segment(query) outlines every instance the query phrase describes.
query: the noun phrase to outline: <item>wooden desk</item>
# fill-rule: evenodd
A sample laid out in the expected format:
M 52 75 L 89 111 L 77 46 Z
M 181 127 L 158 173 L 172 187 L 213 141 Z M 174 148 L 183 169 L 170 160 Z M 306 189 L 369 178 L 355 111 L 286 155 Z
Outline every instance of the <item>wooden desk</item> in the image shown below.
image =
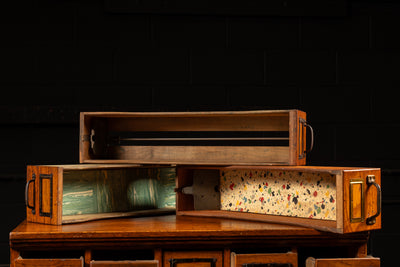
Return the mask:
M 172 266 L 176 267 L 195 266 L 267 266 L 266 263 L 278 263 L 282 266 L 305 266 L 305 262 L 308 257 L 321 258 L 357 258 L 351 260 L 360 260 L 373 259 L 374 266 L 379 266 L 379 259 L 373 258 L 367 258 L 367 244 L 369 233 L 365 232 L 354 234 L 336 234 L 318 231 L 313 229 L 294 226 L 224 219 L 168 215 L 170 216 L 112 219 L 57 226 L 23 222 L 10 233 L 11 266 L 83 266 L 142 266 Z M 309 260 L 307 267 L 316 265 Z M 293 265 L 282 265 L 284 263 Z

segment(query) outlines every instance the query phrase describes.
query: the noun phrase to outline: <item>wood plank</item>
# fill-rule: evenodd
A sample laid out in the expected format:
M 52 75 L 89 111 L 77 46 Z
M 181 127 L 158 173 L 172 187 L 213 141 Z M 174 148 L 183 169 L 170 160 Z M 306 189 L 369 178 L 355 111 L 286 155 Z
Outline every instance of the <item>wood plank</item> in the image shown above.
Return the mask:
M 121 132 L 126 131 L 289 131 L 289 122 L 288 115 L 285 114 L 280 116 L 256 115 L 258 116 L 250 115 L 220 116 L 206 116 L 202 117 L 192 116 L 183 117 L 177 116 L 165 117 L 167 116 L 154 117 L 146 116 L 148 117 L 118 118 L 108 118 L 107 122 L 108 130 L 111 131 Z
M 199 117 L 204 116 L 215 116 L 250 115 L 259 115 L 278 116 L 282 116 L 289 113 L 292 110 L 251 110 L 247 111 L 200 111 L 178 112 L 120 112 L 116 111 L 106 112 L 101 111 L 97 112 L 81 112 L 81 115 L 87 117 L 102 117 L 106 118 L 113 117 L 149 117 L 153 116 L 160 117 L 168 117 L 172 116 L 181 117 L 195 116 Z
M 79 122 L 79 162 L 82 163 L 84 159 L 89 159 L 90 157 L 90 152 L 89 154 L 90 148 L 90 143 L 88 138 L 90 134 L 91 130 L 91 118 L 84 113 L 80 113 Z
M 296 111 L 292 111 L 289 115 L 289 165 L 305 165 L 303 164 L 298 164 L 299 160 L 298 158 L 299 152 L 299 130 L 299 121 L 298 114 Z
M 238 147 L 192 146 L 121 146 L 111 152 L 110 158 L 121 160 L 127 162 L 153 163 L 153 164 L 161 162 L 165 164 L 224 164 L 256 164 L 271 163 L 285 165 L 289 164 L 289 148 L 280 146 L 270 147 Z
M 164 247 L 174 246 L 179 244 L 191 249 L 191 245 L 200 244 L 206 245 L 211 240 L 222 245 L 229 240 L 229 244 L 244 246 L 261 242 L 266 244 L 273 245 L 277 242 L 286 242 L 292 246 L 320 245 L 339 246 L 357 246 L 368 241 L 368 233 L 364 232 L 355 234 L 339 235 L 319 231 L 314 229 L 284 224 L 258 222 L 243 220 L 235 220 L 229 219 L 171 215 L 167 216 L 115 219 L 89 222 L 77 224 L 70 224 L 62 226 L 23 222 L 10 233 L 10 247 L 17 251 L 28 247 L 33 250 L 45 247 L 49 249 L 55 248 L 74 249 L 82 246 L 93 246 L 88 241 L 92 240 L 101 246 L 106 243 L 117 248 L 124 244 L 141 247 L 152 246 L 162 243 Z
M 380 259 L 378 258 L 369 257 L 361 258 L 345 258 L 323 259 L 319 259 L 311 258 L 311 257 L 306 260 L 306 267 L 379 267 L 380 265 Z
M 341 170 L 336 176 L 336 189 L 337 187 L 336 194 L 336 212 L 337 210 L 336 216 L 336 220 L 337 224 L 336 226 L 339 233 L 342 233 L 344 228 L 344 209 L 343 198 L 344 194 L 343 189 L 343 173 Z
M 70 215 L 63 216 L 62 220 L 62 224 L 66 224 L 84 222 L 97 220 L 104 219 L 118 218 L 127 217 L 137 217 L 154 215 L 158 215 L 175 214 L 175 208 L 156 208 L 158 209 L 144 210 L 137 211 L 119 212 L 98 213 L 92 214 Z
M 233 219 L 253 221 L 275 223 L 282 223 L 290 225 L 295 225 L 309 227 L 320 230 L 330 232 L 337 233 L 341 231 L 336 228 L 336 221 L 331 221 L 321 220 L 290 217 L 274 215 L 261 214 L 238 212 L 232 211 L 210 210 L 203 210 L 197 211 L 191 210 L 183 211 L 177 210 L 177 215 L 193 216 L 198 217 L 205 217 L 228 218 Z

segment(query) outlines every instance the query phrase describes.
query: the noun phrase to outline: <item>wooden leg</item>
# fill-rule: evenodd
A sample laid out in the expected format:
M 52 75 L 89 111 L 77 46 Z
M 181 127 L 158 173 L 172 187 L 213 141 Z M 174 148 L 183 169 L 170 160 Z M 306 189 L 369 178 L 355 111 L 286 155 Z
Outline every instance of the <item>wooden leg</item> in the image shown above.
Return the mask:
M 224 249 L 223 262 L 223 266 L 226 267 L 230 267 L 230 262 L 231 256 L 230 253 L 231 255 L 230 251 L 231 253 L 230 249 Z
M 20 258 L 20 253 L 17 251 L 11 248 L 10 249 L 10 267 L 14 267 L 15 265 L 15 261 L 19 256 Z
M 85 260 L 84 258 L 85 267 L 90 267 L 90 263 L 92 259 L 92 251 L 90 250 L 85 250 Z
M 358 247 L 357 251 L 356 252 L 356 257 L 359 258 L 367 257 L 367 242 Z
M 160 249 L 155 249 L 154 252 L 154 260 L 157 260 L 159 262 L 159 266 L 162 266 L 163 260 L 162 254 L 162 250 Z

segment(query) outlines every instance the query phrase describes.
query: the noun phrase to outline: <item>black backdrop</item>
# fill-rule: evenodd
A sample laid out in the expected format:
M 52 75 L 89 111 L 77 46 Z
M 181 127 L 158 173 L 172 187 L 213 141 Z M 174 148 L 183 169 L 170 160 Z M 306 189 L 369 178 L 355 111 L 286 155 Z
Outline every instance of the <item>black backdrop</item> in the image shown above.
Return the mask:
M 339 11 L 318 13 L 318 9 L 298 9 L 290 13 L 290 8 L 274 14 L 216 14 L 211 6 L 197 14 L 179 13 L 157 13 L 147 10 L 143 13 L 109 12 L 101 0 L 73 1 L 21 0 L 2 4 L 5 14 L 0 18 L 2 30 L 1 53 L 2 60 L 0 110 L 0 137 L 3 142 L 0 157 L 0 264 L 9 262 L 8 233 L 25 218 L 24 195 L 26 164 L 78 163 L 78 120 L 80 111 L 188 111 L 211 110 L 298 109 L 306 111 L 316 133 L 315 148 L 308 158 L 307 165 L 373 166 L 382 168 L 383 206 L 383 229 L 372 233 L 370 253 L 382 259 L 382 266 L 393 266 L 396 259 L 396 245 L 400 234 L 397 225 L 400 197 L 398 192 L 400 169 L 400 145 L 399 140 L 400 120 L 396 90 L 399 86 L 400 41 L 397 37 L 400 24 L 400 5 L 392 1 L 363 0 L 349 1 Z

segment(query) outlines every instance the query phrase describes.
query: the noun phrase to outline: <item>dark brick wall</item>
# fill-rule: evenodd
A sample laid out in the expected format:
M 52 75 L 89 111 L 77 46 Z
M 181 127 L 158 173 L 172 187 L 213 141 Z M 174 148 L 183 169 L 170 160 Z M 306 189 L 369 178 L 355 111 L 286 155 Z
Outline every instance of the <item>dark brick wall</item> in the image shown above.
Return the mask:
M 372 234 L 370 250 L 373 255 L 382 258 L 382 266 L 393 266 L 396 259 L 395 243 L 400 237 L 398 226 L 400 202 L 399 186 L 400 166 L 399 142 L 400 120 L 396 91 L 400 84 L 400 43 L 397 31 L 400 25 L 400 5 L 392 1 L 363 0 L 348 1 L 346 16 L 252 16 L 213 14 L 130 14 L 105 12 L 103 0 L 76 1 L 22 0 L 2 4 L 3 14 L 0 18 L 2 37 L 0 44 L 2 69 L 0 85 L 3 90 L 0 99 L 0 136 L 3 141 L 0 157 L 0 207 L 3 215 L 0 221 L 0 264 L 9 262 L 8 233 L 25 218 L 24 199 L 25 170 L 27 164 L 78 163 L 78 116 L 80 111 L 176 111 L 199 110 L 298 109 L 306 111 L 316 133 L 316 145 L 306 164 L 314 165 L 373 166 L 382 168 L 383 180 L 383 229 Z

